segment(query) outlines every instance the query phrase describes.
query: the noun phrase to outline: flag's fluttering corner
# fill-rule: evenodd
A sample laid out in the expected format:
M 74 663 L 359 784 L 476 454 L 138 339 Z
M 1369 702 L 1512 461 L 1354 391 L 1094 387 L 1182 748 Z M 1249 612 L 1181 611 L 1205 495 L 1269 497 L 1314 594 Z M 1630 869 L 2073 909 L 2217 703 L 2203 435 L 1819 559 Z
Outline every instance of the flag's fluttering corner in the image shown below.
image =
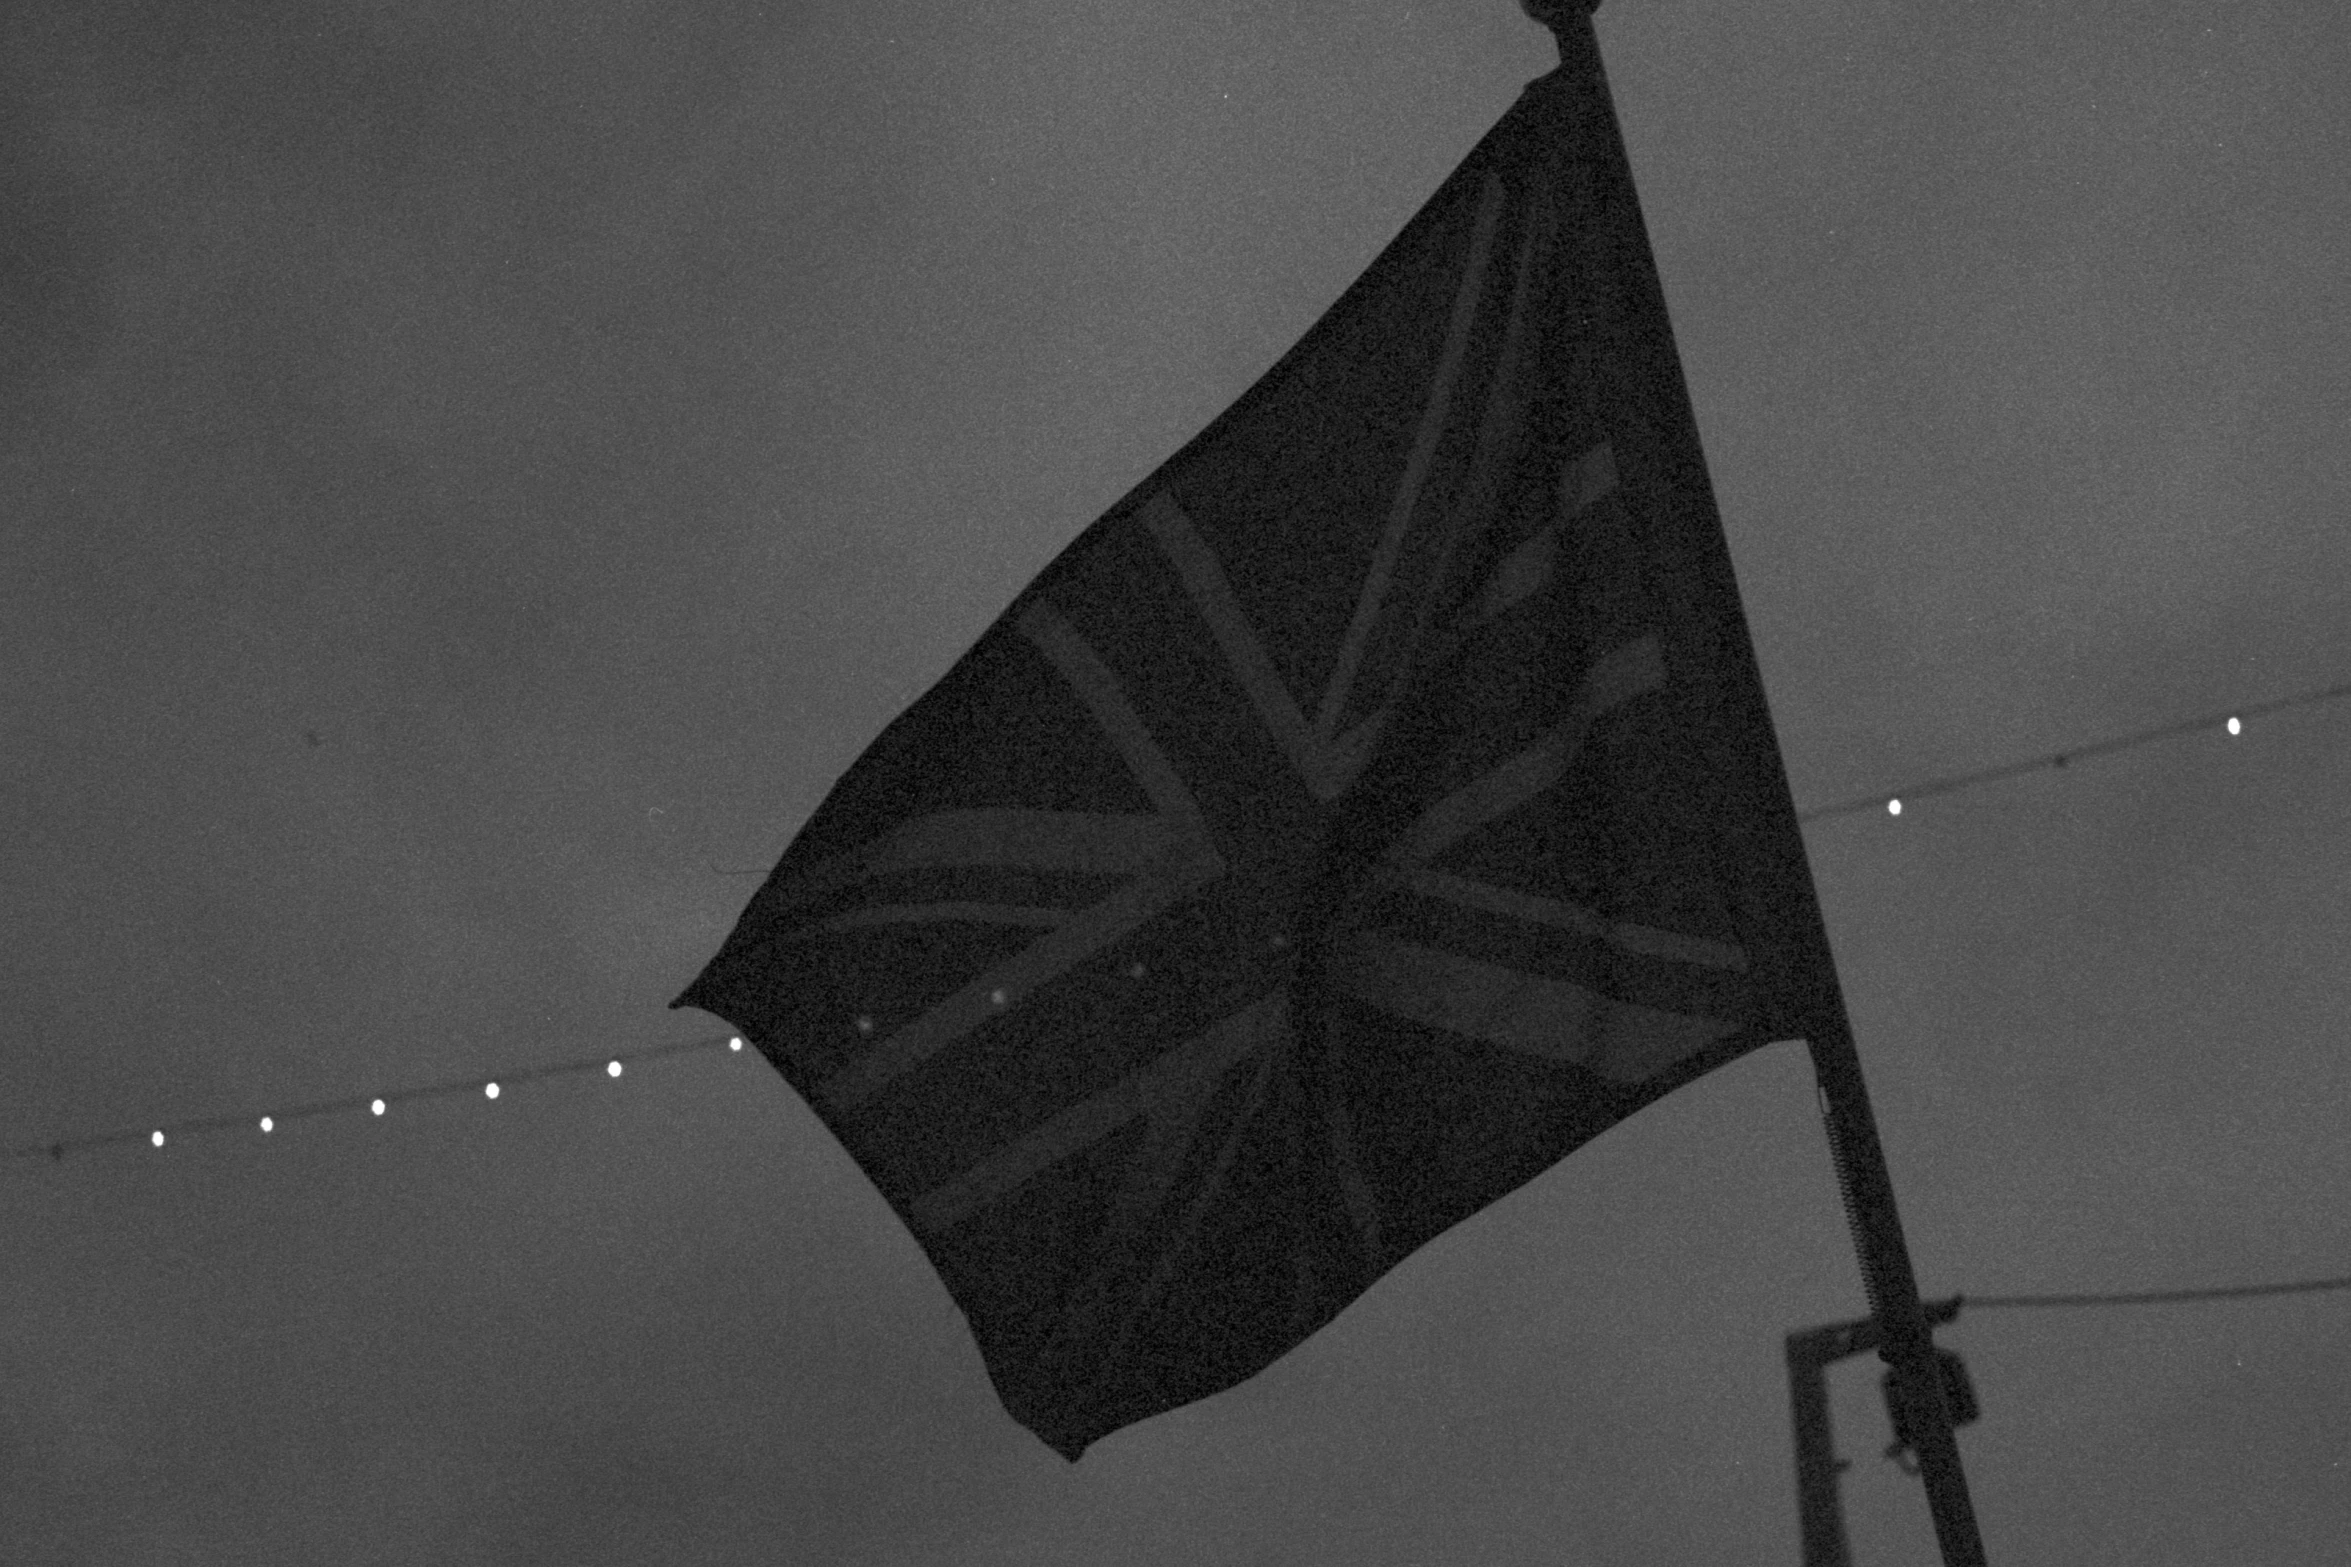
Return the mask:
M 1224 414 L 1082 533 L 854 764 L 792 842 L 709 966 L 678 999 L 736 1024 L 811 1105 L 914 1233 L 966 1316 L 1006 1409 L 1070 1460 L 1102 1435 L 1241 1383 L 1310 1336 L 1416 1249 L 1675 1087 L 1768 1042 L 1802 1037 L 1837 997 L 1835 975 L 1623 146 L 1589 24 L 1578 19 L 1561 52 L 1330 311 Z

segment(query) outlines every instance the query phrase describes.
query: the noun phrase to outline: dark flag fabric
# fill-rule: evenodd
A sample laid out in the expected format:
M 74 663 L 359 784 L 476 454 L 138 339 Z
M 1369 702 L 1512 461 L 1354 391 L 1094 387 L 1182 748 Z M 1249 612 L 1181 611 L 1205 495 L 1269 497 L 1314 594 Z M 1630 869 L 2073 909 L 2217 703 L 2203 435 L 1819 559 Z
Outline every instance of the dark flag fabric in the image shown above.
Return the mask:
M 1335 305 L 1247 393 L 1063 549 L 942 677 L 861 754 L 790 843 L 719 952 L 677 1000 L 735 1024 L 812 1107 L 918 1240 L 966 1318 L 1006 1410 L 1070 1461 L 1105 1434 L 1240 1384 L 1302 1342 L 1417 1249 L 1676 1087 L 1767 1043 L 1804 1037 L 1838 998 L 1831 958 L 1625 153 L 1589 26 L 1563 31 L 1561 68 L 1534 81 Z

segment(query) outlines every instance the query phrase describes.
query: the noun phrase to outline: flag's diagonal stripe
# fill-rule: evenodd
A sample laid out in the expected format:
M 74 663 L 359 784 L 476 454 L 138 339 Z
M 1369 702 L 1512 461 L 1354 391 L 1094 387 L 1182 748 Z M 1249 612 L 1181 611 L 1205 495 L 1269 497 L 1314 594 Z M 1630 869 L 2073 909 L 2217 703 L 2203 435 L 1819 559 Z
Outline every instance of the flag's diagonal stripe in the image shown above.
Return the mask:
M 1131 932 L 1185 892 L 1226 873 L 1200 808 L 1099 657 L 1051 605 L 1039 598 L 1024 610 L 1018 623 L 1082 700 L 1158 809 L 1157 854 L 1137 869 L 1136 881 L 1068 915 L 1040 939 L 988 970 L 898 1030 L 874 1042 L 871 1048 L 818 1085 L 818 1096 L 834 1111 L 851 1109 L 1000 1012 L 1028 990 L 1054 979 Z M 989 841 L 1002 846 L 1009 825 L 1023 826 L 1054 813 L 1000 813 L 972 813 L 965 826 L 997 834 Z M 956 851 L 959 841 L 950 833 L 934 833 L 929 842 L 934 853 Z
M 1585 452 L 1575 461 L 1563 465 L 1560 488 L 1560 514 L 1569 518 L 1618 489 L 1618 477 L 1611 443 L 1602 442 Z
M 1507 189 L 1499 176 L 1489 174 L 1483 191 L 1468 256 L 1452 309 L 1439 367 L 1397 492 L 1363 584 L 1313 727 L 1316 736 L 1326 742 L 1336 729 L 1378 617 L 1385 604 L 1394 563 L 1410 527 L 1434 452 L 1444 431 L 1477 305 L 1484 289 L 1494 235 Z
M 1639 954 L 1695 965 L 1743 971 L 1749 967 L 1748 952 L 1739 945 L 1684 934 L 1630 921 L 1619 921 L 1610 926 L 1607 937 L 1611 943 Z
M 1430 618 L 1436 606 L 1436 585 L 1449 583 L 1455 556 L 1491 526 L 1502 490 L 1518 456 L 1524 394 L 1519 366 L 1530 320 L 1529 299 L 1538 258 L 1549 255 L 1556 215 L 1550 203 L 1537 198 L 1531 205 L 1516 264 L 1508 312 L 1469 466 L 1445 522 L 1436 555 L 1427 568 L 1428 590 L 1420 594 L 1399 664 L 1406 671 L 1443 666 L 1449 660 L 1464 628 L 1448 628 L 1431 635 Z
M 1153 817 L 1136 814 L 989 808 L 940 811 L 903 824 L 866 853 L 866 868 L 873 872 L 978 865 L 1010 865 L 1095 874 L 1129 872 L 1166 851 L 1169 825 Z
M 1475 627 L 1491 620 L 1544 588 L 1556 572 L 1560 530 L 1556 523 L 1547 525 L 1511 552 L 1490 574 L 1466 623 Z
M 1221 874 L 1224 869 L 1200 806 L 1121 689 L 1117 677 L 1057 609 L 1040 596 L 1022 611 L 1018 624 L 1081 699 L 1172 831 L 1173 845 L 1199 873 Z
M 1354 781 L 1367 763 L 1388 716 L 1384 707 L 1337 741 L 1325 741 L 1311 731 L 1233 591 L 1218 559 L 1172 496 L 1160 490 L 1139 514 L 1175 571 L 1264 726 L 1282 747 L 1296 772 L 1317 799 L 1332 800 Z
M 1493 570 L 1466 622 L 1472 627 L 1489 621 L 1546 587 L 1557 571 L 1563 521 L 1616 490 L 1617 481 L 1611 446 L 1604 442 L 1561 466 L 1557 517 L 1520 545 Z
M 1169 563 L 1228 664 L 1232 674 L 1268 732 L 1323 799 L 1335 792 L 1317 784 L 1325 769 L 1317 766 L 1310 754 L 1315 745 L 1304 717 L 1265 649 L 1216 556 L 1174 497 L 1161 489 L 1140 509 L 1139 518 Z
M 1736 1031 L 1736 1021 L 1676 1013 L 1625 1002 L 1566 980 L 1531 974 L 1373 933 L 1362 933 L 1346 943 L 1346 960 L 1333 963 L 1336 988 L 1356 1001 L 1420 1023 L 1517 1052 L 1576 1063 L 1613 1082 L 1635 1083 Z
M 997 865 L 1092 874 L 1131 872 L 1168 853 L 1169 824 L 1150 816 L 1009 809 L 956 809 L 936 812 L 903 823 L 876 841 L 832 857 L 776 890 L 784 906 L 814 902 L 874 876 L 895 871 Z
M 1435 802 L 1388 850 L 1388 859 L 1399 866 L 1422 865 L 1479 825 L 1503 816 L 1555 784 L 1572 762 L 1594 721 L 1615 707 L 1665 683 L 1661 646 L 1653 633 L 1624 644 L 1598 659 L 1585 676 L 1573 715 L 1549 731 L 1535 746 L 1509 759 L 1476 780 Z
M 1284 996 L 1277 990 L 1161 1055 L 1127 1077 L 1059 1113 L 956 1176 L 916 1198 L 909 1207 L 916 1227 L 927 1236 L 950 1229 L 986 1204 L 1001 1199 L 1050 1166 L 1100 1141 L 1139 1114 L 1180 1123 L 1187 1113 L 1195 1119 L 1221 1077 L 1251 1053 L 1279 1039 Z
M 1153 918 L 1186 884 L 1179 874 L 1153 873 L 1067 916 L 1052 931 L 980 975 L 892 1033 L 874 1041 L 870 1049 L 817 1086 L 818 1095 L 830 1110 L 849 1110 L 985 1022 L 1002 1013 L 1032 989 L 1055 978 Z
M 1349 1219 L 1354 1227 L 1363 1257 L 1366 1277 L 1378 1274 L 1387 1260 L 1379 1208 L 1356 1151 L 1353 1127 L 1337 1058 L 1339 1054 L 1334 1026 L 1326 1014 L 1322 1022 L 1322 1040 L 1304 1041 L 1304 1048 L 1325 1050 L 1326 1069 L 1323 1075 L 1323 1125 L 1331 1163 Z
M 1185 1261 L 1192 1242 L 1223 1189 L 1237 1153 L 1263 1107 L 1290 1042 L 1286 986 L 1245 1009 L 1246 1029 L 1256 1036 L 1247 1053 L 1256 1056 L 1244 1101 L 1230 1120 L 1205 1173 L 1184 1202 L 1181 1214 L 1170 1224 L 1163 1211 L 1176 1174 L 1199 1138 L 1198 1122 L 1236 1058 L 1196 1071 L 1175 1110 L 1155 1117 L 1149 1160 L 1131 1167 L 1121 1182 L 1119 1232 L 1103 1237 L 1109 1257 L 1123 1256 L 1129 1239 L 1148 1231 L 1157 1256 L 1148 1279 L 1124 1301 L 1117 1330 L 1102 1363 L 1115 1366 L 1125 1360 L 1127 1346 L 1145 1311 Z M 1119 1282 L 1107 1269 L 1097 1277 L 1106 1290 Z
M 1066 909 L 1031 906 L 958 901 L 937 903 L 875 906 L 833 916 L 789 934 L 794 938 L 878 926 L 956 921 L 979 923 L 1055 927 L 1069 918 Z
M 1569 901 L 1541 897 L 1417 865 L 1395 872 L 1397 882 L 1419 895 L 1543 925 L 1569 930 L 1641 954 L 1699 966 L 1743 970 L 1749 965 L 1746 951 L 1738 945 L 1685 935 L 1634 922 L 1605 920 L 1593 911 Z

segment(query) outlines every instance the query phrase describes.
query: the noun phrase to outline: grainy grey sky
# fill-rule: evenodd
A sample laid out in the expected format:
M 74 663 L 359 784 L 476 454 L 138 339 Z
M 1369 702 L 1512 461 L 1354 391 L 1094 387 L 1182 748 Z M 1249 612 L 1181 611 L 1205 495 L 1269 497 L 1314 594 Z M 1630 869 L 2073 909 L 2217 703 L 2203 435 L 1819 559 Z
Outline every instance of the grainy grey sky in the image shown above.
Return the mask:
M 0 1141 L 11 1145 L 390 1089 L 717 1032 L 664 1006 L 724 937 L 762 869 L 858 752 L 1074 534 L 1238 395 L 1338 296 L 1554 52 L 1510 2 L 907 5 L 73 4 L 0 12 L 0 999 Z M 0 1555 L 15 1564 L 832 1562 L 852 1567 L 1796 1561 L 1783 1332 L 1864 1310 L 1800 1046 L 1774 1046 L 1672 1095 L 1420 1253 L 1252 1384 L 1109 1437 L 1072 1468 L 1001 1412 L 961 1320 L 907 1232 L 763 1061 L 712 1051 L 473 1098 L 0 1165 Z M 2327 3 L 1610 0 L 1597 21 L 1799 805 L 2351 678 L 2351 22 Z M 1924 1290 L 1931 1294 L 2184 1287 L 2351 1272 L 2351 711 L 2322 706 L 1881 814 L 1817 822 L 1807 837 Z M 1995 1564 L 2333 1564 L 2351 1530 L 2351 1296 L 2102 1311 L 1968 1311 L 1952 1328 L 1985 1410 L 1960 1438 Z M 1856 1561 L 1932 1561 L 1922 1493 L 1887 1462 L 1874 1359 L 1834 1374 Z

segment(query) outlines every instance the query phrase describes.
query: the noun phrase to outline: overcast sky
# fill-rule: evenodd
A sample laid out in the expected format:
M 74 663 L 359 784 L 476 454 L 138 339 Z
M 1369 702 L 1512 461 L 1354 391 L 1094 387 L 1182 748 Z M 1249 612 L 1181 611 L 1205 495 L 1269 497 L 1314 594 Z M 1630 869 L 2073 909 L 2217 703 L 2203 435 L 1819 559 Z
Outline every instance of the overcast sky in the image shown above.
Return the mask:
M 1325 310 L 1555 53 L 1511 0 L 702 4 L 17 3 L 0 12 L 0 874 L 0 1144 L 28 1143 L 373 1092 L 715 1034 L 709 1015 L 664 1010 L 733 925 L 762 871 L 855 756 L 1079 530 L 1226 406 Z M 0 1164 L 0 1561 L 51 1564 L 818 1563 L 866 1567 L 1793 1562 L 1797 1555 L 1783 1333 L 1866 1311 L 1800 1046 L 1779 1044 L 1675 1093 L 1408 1260 L 1322 1333 L 1243 1388 L 1117 1433 L 1071 1467 L 1001 1411 L 962 1320 L 906 1230 L 766 1063 L 719 1049 L 477 1097 Z M 1609 0 L 1597 22 L 1797 801 L 1806 806 L 2351 678 L 2351 24 L 2327 1 Z M 2351 703 L 2315 707 L 1806 832 L 1923 1290 L 1930 1295 L 2190 1287 L 2351 1273 Z M 1994 1564 L 2335 1564 L 2351 1531 L 2351 1293 L 2118 1311 L 1970 1310 L 1939 1337 L 1967 1356 L 1984 1413 L 1960 1440 Z M 1856 1562 L 1933 1561 L 1922 1491 L 1889 1463 L 1873 1357 L 1832 1374 Z

